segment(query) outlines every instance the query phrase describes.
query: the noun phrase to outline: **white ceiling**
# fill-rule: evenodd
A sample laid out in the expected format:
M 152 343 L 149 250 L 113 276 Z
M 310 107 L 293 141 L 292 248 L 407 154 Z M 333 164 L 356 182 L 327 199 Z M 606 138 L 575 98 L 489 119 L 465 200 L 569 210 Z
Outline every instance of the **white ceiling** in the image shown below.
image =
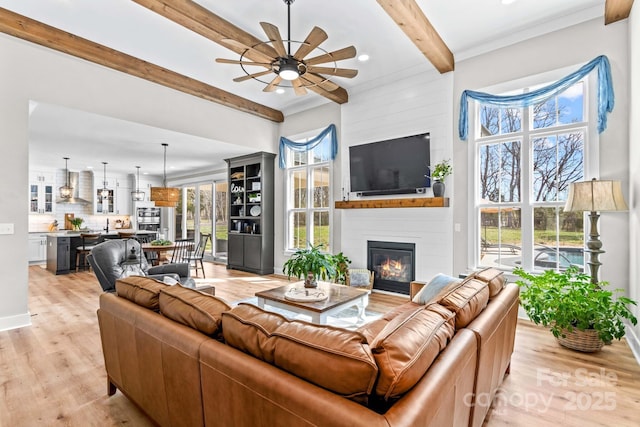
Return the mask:
M 215 57 L 238 59 L 238 55 L 129 0 L 0 0 L 0 6 L 53 26 L 282 111 L 286 114 L 306 109 L 329 101 L 313 92 L 298 98 L 289 90 L 283 94 L 262 92 L 264 84 L 252 80 L 236 84 L 232 79 L 244 74 L 239 66 L 215 63 Z M 519 0 L 504 6 L 500 0 L 416 0 L 453 54 L 457 61 L 557 29 L 602 16 L 604 12 L 604 0 Z M 353 59 L 339 62 L 339 67 L 359 69 L 359 75 L 353 79 L 335 78 L 336 82 L 348 90 L 372 81 L 387 78 L 397 69 L 424 68 L 428 61 L 376 2 L 372 0 L 296 0 L 291 7 L 291 39 L 303 40 L 314 25 L 325 30 L 330 38 L 319 46 L 328 51 L 354 45 L 359 53 L 368 53 L 372 59 L 364 63 Z M 168 161 L 175 169 L 168 170 L 169 175 L 203 167 L 202 140 L 185 135 L 168 134 L 164 131 L 109 118 L 91 117 L 77 118 L 78 112 L 53 106 L 40 106 L 31 115 L 30 124 L 32 160 L 63 163 L 62 156 L 68 156 L 81 167 L 97 157 L 95 146 L 87 142 L 97 137 L 105 149 L 104 160 L 109 162 L 108 153 L 127 153 L 131 157 L 154 161 L 147 170 L 161 173 L 162 151 L 157 141 L 162 140 L 198 145 L 191 158 L 180 157 L 169 148 Z M 278 26 L 282 35 L 286 39 L 286 6 L 282 0 L 196 0 L 199 4 L 261 39 L 266 39 L 259 24 L 264 20 Z M 210 143 L 207 158 L 216 159 L 232 151 L 228 144 Z M 158 159 L 146 158 L 153 149 L 147 144 L 157 144 Z M 134 163 L 112 166 L 117 169 L 132 170 Z M 84 153 L 84 146 L 91 146 L 91 153 Z M 96 132 L 96 126 L 105 132 Z

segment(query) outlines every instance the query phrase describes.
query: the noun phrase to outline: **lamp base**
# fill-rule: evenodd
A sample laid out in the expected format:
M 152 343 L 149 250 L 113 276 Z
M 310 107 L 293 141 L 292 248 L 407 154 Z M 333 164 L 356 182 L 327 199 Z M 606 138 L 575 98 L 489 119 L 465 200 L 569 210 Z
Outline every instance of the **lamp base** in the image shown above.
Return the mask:
M 586 244 L 587 248 L 589 248 L 584 251 L 590 254 L 589 260 L 587 263 L 589 266 L 591 278 L 591 282 L 596 285 L 599 283 L 598 276 L 599 268 L 602 264 L 599 260 L 599 255 L 606 251 L 601 250 L 602 243 L 599 239 L 597 224 L 600 215 L 595 211 L 591 211 L 589 215 L 590 221 L 590 230 L 589 239 Z

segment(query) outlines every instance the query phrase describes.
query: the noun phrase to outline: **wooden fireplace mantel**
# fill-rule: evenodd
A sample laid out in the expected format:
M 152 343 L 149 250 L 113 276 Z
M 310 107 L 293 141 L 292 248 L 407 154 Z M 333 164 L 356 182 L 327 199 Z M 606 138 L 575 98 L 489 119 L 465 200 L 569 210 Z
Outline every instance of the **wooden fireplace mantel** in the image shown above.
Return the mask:
M 361 200 L 343 201 L 335 201 L 335 209 L 359 209 L 382 208 L 400 208 L 423 207 L 449 207 L 449 198 L 443 197 L 434 197 L 428 198 L 423 197 L 419 198 L 410 198 L 388 199 Z

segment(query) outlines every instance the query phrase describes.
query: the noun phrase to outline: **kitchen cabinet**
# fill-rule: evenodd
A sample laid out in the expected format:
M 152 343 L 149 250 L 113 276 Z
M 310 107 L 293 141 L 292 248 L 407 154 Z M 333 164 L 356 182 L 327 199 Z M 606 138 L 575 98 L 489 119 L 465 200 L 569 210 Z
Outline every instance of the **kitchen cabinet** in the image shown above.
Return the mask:
M 94 174 L 94 214 L 107 214 L 132 215 L 132 210 L 131 193 L 132 189 L 130 180 L 126 175 L 118 176 L 107 176 L 106 180 L 97 174 Z M 107 188 L 107 197 L 102 197 L 103 188 Z
M 49 235 L 47 237 L 47 247 L 46 254 L 47 258 L 46 269 L 54 274 L 65 274 L 69 272 L 70 266 L 70 251 L 71 237 L 60 237 Z
M 227 268 L 242 270 L 264 275 L 273 273 L 274 253 L 274 162 L 275 154 L 260 152 L 258 153 L 224 160 L 228 163 L 228 175 L 229 189 L 227 202 L 229 215 L 228 231 L 228 261 Z
M 29 194 L 29 214 L 52 214 L 55 210 L 55 172 L 30 171 Z
M 47 233 L 30 233 L 28 240 L 28 260 L 30 263 L 34 263 L 46 261 Z

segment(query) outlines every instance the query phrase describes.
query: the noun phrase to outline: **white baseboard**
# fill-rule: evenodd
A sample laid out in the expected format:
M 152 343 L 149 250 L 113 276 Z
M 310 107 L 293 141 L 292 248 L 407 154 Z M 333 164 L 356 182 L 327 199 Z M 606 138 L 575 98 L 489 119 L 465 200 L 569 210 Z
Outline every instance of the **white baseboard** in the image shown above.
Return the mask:
M 0 318 L 0 331 L 4 331 L 29 326 L 31 325 L 31 316 L 29 312 L 27 313 L 11 316 Z
M 635 330 L 632 326 L 628 325 L 626 327 L 626 333 L 625 337 L 628 344 L 638 364 L 640 365 L 640 341 L 637 334 Z

